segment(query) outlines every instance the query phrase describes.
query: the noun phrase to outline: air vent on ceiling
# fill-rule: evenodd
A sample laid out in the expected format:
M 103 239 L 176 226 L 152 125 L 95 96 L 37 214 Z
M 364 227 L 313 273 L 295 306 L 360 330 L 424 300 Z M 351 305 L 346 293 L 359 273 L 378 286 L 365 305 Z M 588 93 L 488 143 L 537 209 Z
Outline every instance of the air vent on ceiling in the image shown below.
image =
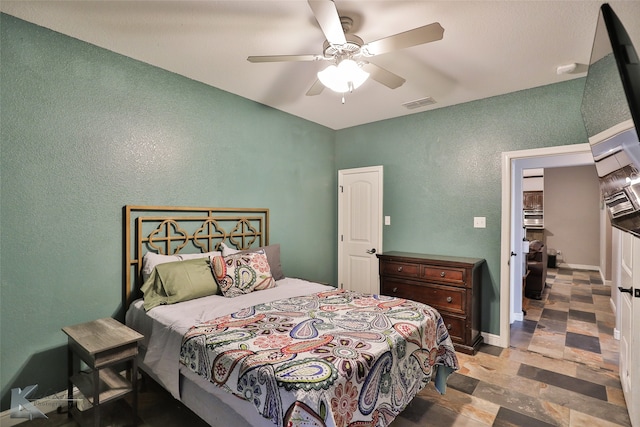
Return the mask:
M 405 108 L 410 109 L 414 109 L 427 106 L 430 105 L 434 104 L 437 102 L 431 97 L 427 97 L 423 98 L 408 102 L 402 104 Z

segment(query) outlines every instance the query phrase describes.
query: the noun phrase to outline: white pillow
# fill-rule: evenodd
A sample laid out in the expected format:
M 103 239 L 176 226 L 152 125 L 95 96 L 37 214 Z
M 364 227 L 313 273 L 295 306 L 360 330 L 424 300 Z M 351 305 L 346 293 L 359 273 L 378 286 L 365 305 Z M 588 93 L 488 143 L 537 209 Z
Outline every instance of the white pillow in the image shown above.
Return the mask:
M 214 251 L 205 253 L 185 254 L 178 254 L 178 257 L 180 257 L 180 260 L 199 259 L 200 258 L 209 258 L 212 256 L 217 256 L 221 255 L 221 251 Z
M 148 252 L 143 256 L 142 275 L 143 283 L 147 281 L 148 278 L 151 274 L 156 265 L 171 262 L 180 261 L 180 258 L 176 255 L 162 255 L 151 252 Z
M 156 266 L 164 263 L 181 261 L 189 259 L 205 258 L 209 258 L 212 256 L 220 255 L 220 251 L 214 251 L 212 252 L 205 253 L 187 254 L 163 255 L 152 252 L 147 252 L 143 258 L 142 275 L 143 283 L 146 282 Z
M 241 252 L 240 250 L 231 248 L 224 243 L 223 242 L 219 244 L 222 250 L 222 256 L 226 257 L 227 256 L 235 254 Z

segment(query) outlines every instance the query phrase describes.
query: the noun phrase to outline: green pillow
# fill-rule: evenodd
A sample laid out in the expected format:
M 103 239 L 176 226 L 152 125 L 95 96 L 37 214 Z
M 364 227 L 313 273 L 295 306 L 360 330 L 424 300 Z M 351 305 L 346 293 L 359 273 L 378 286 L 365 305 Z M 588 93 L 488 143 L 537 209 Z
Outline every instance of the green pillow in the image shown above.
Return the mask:
M 147 311 L 157 306 L 176 303 L 219 293 L 219 288 L 213 276 L 208 257 L 189 260 L 165 263 L 157 265 L 141 288 L 144 295 L 144 307 Z

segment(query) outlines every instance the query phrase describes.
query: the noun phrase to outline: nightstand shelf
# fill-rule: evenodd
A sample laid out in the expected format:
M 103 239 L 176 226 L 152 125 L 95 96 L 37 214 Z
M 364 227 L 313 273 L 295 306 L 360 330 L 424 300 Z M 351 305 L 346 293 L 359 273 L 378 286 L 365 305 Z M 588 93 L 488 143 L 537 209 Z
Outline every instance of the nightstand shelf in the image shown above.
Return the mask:
M 98 389 L 99 397 L 98 401 L 103 404 L 115 399 L 123 397 L 133 390 L 130 382 L 120 374 L 113 369 L 109 368 L 99 369 L 99 380 Z M 93 373 L 86 372 L 82 372 L 72 376 L 71 381 L 87 399 L 93 406 L 94 402 L 93 395 L 95 391 Z
M 69 381 L 68 385 L 69 415 L 76 417 L 79 422 L 89 417 L 73 405 L 73 387 L 76 386 L 80 392 L 92 406 L 86 412 L 92 414 L 94 427 L 100 425 L 100 406 L 132 394 L 133 426 L 137 422 L 137 365 L 138 343 L 144 337 L 112 318 L 106 318 L 67 327 L 62 329 L 68 336 L 68 365 Z M 74 373 L 74 354 L 89 367 L 89 372 L 80 372 Z M 115 365 L 120 365 L 125 362 L 130 370 L 125 377 L 118 372 Z

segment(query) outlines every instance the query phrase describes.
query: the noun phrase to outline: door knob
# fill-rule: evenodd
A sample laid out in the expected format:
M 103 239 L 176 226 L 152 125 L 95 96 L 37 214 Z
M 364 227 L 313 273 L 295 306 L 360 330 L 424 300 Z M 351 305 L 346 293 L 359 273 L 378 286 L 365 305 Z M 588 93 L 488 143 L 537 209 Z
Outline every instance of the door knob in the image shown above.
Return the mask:
M 366 251 L 368 254 L 374 254 L 376 253 L 376 249 L 374 248 L 371 249 Z
M 620 286 L 617 288 L 621 291 L 619 292 L 627 292 L 625 293 L 633 294 L 633 287 L 625 288 L 624 288 Z

